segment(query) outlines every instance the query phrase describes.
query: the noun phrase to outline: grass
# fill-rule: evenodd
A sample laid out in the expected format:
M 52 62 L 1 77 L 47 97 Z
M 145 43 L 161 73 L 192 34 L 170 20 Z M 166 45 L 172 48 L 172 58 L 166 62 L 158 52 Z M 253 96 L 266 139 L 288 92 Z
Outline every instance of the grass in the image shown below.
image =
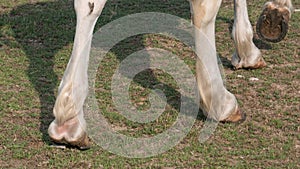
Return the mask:
M 187 137 L 172 149 L 162 154 L 150 158 L 138 159 L 131 159 L 112 154 L 97 146 L 87 151 L 80 151 L 76 149 L 57 149 L 50 147 L 51 143 L 47 134 L 47 127 L 53 119 L 52 111 L 58 86 L 63 74 L 71 52 L 75 28 L 75 15 L 73 10 L 72 1 L 28 0 L 13 1 L 9 0 L 2 0 L 0 6 L 0 138 L 0 168 L 177 168 L 300 168 L 300 155 L 299 101 L 300 77 L 299 46 L 300 34 L 299 13 L 295 13 L 291 21 L 288 35 L 284 41 L 276 44 L 261 42 L 255 35 L 255 43 L 261 48 L 268 66 L 261 70 L 244 70 L 232 71 L 228 62 L 234 50 L 232 41 L 230 37 L 229 28 L 233 18 L 233 5 L 231 1 L 225 0 L 217 18 L 217 32 L 216 36 L 218 53 L 221 57 L 225 70 L 228 89 L 235 94 L 243 111 L 248 115 L 247 121 L 240 125 L 230 124 L 220 124 L 212 137 L 203 144 L 198 143 L 199 132 L 203 126 L 203 116 L 199 116 Z M 176 82 L 171 77 L 159 70 L 141 72 L 136 78 L 130 87 L 132 100 L 140 110 L 146 109 L 149 105 L 147 97 L 151 89 L 158 87 L 166 93 L 169 105 L 166 110 L 159 119 L 148 124 L 141 124 L 132 122 L 119 115 L 112 103 L 110 89 L 110 80 L 115 69 L 126 56 L 145 47 L 157 47 L 168 50 L 181 57 L 194 73 L 195 57 L 188 47 L 173 39 L 156 35 L 143 35 L 128 38 L 113 48 L 111 53 L 106 56 L 97 75 L 97 98 L 106 118 L 111 122 L 115 129 L 120 129 L 122 133 L 137 137 L 155 135 L 164 131 L 173 123 L 176 118 L 178 110 L 178 95 Z M 107 5 L 97 24 L 97 28 L 117 18 L 139 12 L 163 12 L 189 19 L 189 4 L 182 0 L 157 1 L 112 0 Z M 255 25 L 264 1 L 258 1 L 248 0 L 251 24 Z M 294 1 L 295 8 L 300 8 L 300 2 Z M 257 77 L 259 81 L 248 81 L 252 77 Z M 243 78 L 237 77 L 242 74 Z

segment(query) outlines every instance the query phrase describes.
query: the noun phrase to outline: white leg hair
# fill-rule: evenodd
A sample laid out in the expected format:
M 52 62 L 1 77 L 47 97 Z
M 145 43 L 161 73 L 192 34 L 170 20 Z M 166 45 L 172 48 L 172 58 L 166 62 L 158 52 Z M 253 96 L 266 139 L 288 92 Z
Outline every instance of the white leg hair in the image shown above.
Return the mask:
M 253 42 L 253 32 L 251 24 L 248 17 L 247 4 L 246 0 L 234 0 L 235 7 L 234 10 L 235 15 L 234 19 L 234 23 L 233 27 L 232 34 L 235 44 L 236 51 L 235 52 L 232 58 L 232 62 L 233 66 L 237 69 L 242 68 L 258 68 L 262 67 L 266 65 L 261 55 L 261 51 L 257 48 Z
M 88 68 L 89 56 L 91 45 L 92 36 L 95 24 L 102 11 L 107 0 L 74 0 L 74 6 L 76 13 L 77 21 L 76 30 L 73 49 L 72 54 L 59 87 L 58 94 L 53 111 L 55 119 L 50 125 L 48 130 L 50 137 L 56 140 L 64 139 L 70 142 L 70 141 L 78 139 L 84 133 L 86 125 L 83 116 L 83 105 L 88 92 L 88 77 L 87 72 Z M 70 123 L 65 126 L 67 131 L 60 132 L 60 127 L 66 124 L 64 123 Z M 73 129 L 67 127 L 72 124 Z M 72 130 L 72 133 L 67 130 Z M 69 133 L 72 136 L 68 136 Z
M 234 95 L 227 91 L 224 86 L 220 71 L 218 67 L 216 50 L 215 43 L 215 22 L 217 13 L 221 4 L 222 0 L 191 0 L 191 9 L 193 17 L 192 16 L 194 25 L 199 29 L 195 31 L 196 52 L 198 57 L 196 66 L 197 80 L 198 86 L 203 104 L 203 108 L 208 117 L 214 119 L 218 121 L 222 121 L 228 118 L 232 114 L 236 112 L 238 107 L 236 99 Z M 214 49 L 212 51 L 208 50 L 212 48 Z
M 275 0 L 267 2 L 266 2 L 264 6 L 264 8 L 266 8 L 271 5 L 274 6 L 280 6 L 285 7 L 289 10 L 290 14 L 290 19 L 292 14 L 292 13 L 294 10 L 292 3 L 292 1 L 290 0 Z
M 274 0 L 272 1 L 282 6 L 286 6 L 291 10 L 289 11 L 293 11 L 293 7 L 292 2 L 291 0 Z

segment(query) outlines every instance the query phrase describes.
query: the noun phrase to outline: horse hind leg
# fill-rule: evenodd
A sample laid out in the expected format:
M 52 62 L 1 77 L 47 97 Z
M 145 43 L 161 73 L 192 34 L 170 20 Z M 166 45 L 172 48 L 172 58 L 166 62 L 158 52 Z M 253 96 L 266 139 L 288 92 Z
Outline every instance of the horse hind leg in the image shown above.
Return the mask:
M 231 60 L 232 64 L 235 68 L 235 69 L 246 68 L 254 69 L 261 68 L 266 66 L 266 64 L 263 58 L 262 57 L 261 51 L 257 48 L 253 42 L 253 31 L 252 26 L 249 20 L 247 8 L 247 4 L 246 0 L 234 0 L 234 6 L 235 4 L 234 13 L 235 17 L 234 18 L 234 22 L 232 34 L 234 40 L 235 46 L 235 53 L 233 54 L 232 61 Z

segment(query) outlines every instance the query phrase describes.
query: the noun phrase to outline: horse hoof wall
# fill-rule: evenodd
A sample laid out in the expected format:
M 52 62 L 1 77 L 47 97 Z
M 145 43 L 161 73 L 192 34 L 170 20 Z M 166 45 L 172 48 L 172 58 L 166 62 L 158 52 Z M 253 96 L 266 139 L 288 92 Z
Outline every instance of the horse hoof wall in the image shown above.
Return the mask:
M 243 123 L 246 119 L 246 114 L 242 112 L 239 110 L 237 110 L 237 111 L 229 116 L 229 117 L 222 121 L 220 122 L 229 123 Z
M 81 150 L 85 150 L 90 149 L 91 145 L 91 142 L 87 135 L 85 133 L 85 135 L 76 141 L 70 142 L 70 146 L 71 145 Z
M 86 150 L 90 149 L 91 145 L 91 142 L 88 136 L 86 135 L 88 134 L 84 134 L 81 138 L 75 141 L 68 141 L 63 138 L 64 139 L 58 140 L 51 138 L 51 139 L 54 143 L 53 147 L 52 145 L 51 147 L 60 148 L 58 149 L 72 148 L 76 148 L 80 150 Z

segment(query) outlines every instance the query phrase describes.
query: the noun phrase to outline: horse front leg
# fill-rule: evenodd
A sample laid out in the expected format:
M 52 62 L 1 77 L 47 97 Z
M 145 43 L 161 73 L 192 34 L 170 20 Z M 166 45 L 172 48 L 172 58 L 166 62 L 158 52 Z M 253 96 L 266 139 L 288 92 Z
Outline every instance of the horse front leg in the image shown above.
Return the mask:
M 190 0 L 193 23 L 196 27 L 195 32 L 196 54 L 197 54 L 196 73 L 198 87 L 203 104 L 202 105 L 204 112 L 208 117 L 217 121 L 237 122 L 245 119 L 245 116 L 239 111 L 237 101 L 234 95 L 227 90 L 224 85 L 218 65 L 216 49 L 215 38 L 215 22 L 217 13 L 221 4 L 221 0 Z
M 54 107 L 53 114 L 54 112 L 55 120 L 50 125 L 48 131 L 50 137 L 54 142 L 68 144 L 81 148 L 85 148 L 89 147 L 89 140 L 86 133 L 86 125 L 83 114 L 83 105 L 88 92 L 88 66 L 91 43 L 93 32 L 96 22 L 102 11 L 107 0 L 74 0 L 74 6 L 77 19 L 76 30 L 72 54 L 59 87 L 58 94 Z
M 267 2 L 264 6 L 263 10 L 258 20 L 257 25 L 257 32 L 259 36 L 262 40 L 264 40 L 275 43 L 280 41 L 284 39 L 288 31 L 288 23 L 291 17 L 293 10 L 293 6 L 291 0 L 275 0 Z

